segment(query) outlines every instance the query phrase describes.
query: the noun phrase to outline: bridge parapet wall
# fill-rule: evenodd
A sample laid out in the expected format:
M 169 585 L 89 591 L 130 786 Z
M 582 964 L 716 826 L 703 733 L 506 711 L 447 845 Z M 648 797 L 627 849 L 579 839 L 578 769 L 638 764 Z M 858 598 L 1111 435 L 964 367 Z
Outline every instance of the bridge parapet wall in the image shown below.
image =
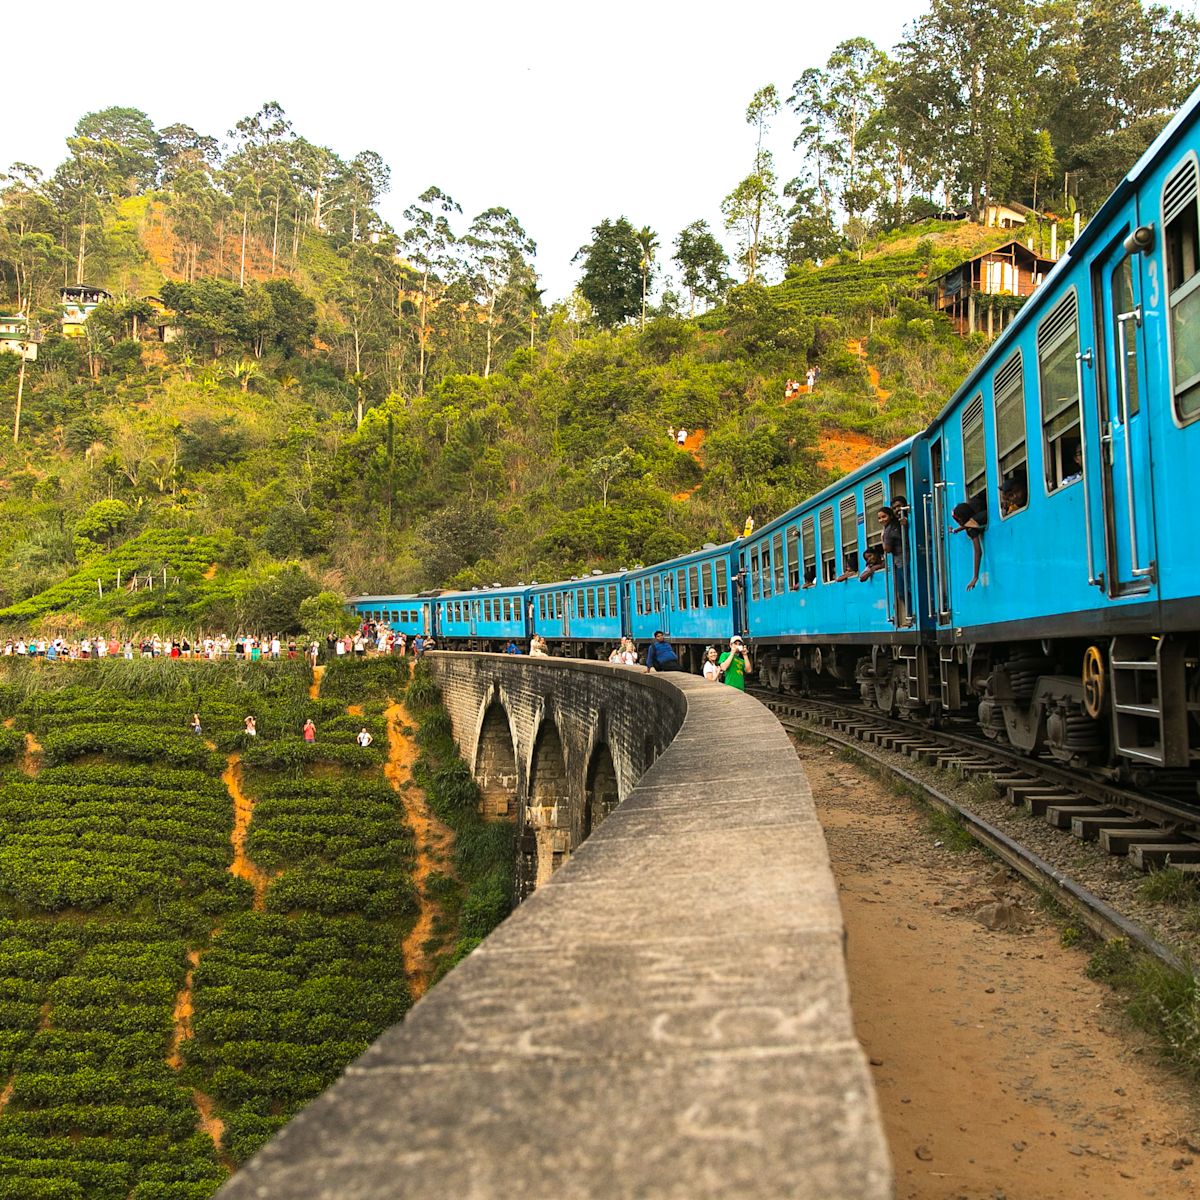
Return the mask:
M 782 728 L 770 713 L 750 697 L 690 676 L 655 676 L 600 664 L 500 656 L 430 655 L 465 758 L 477 763 L 481 741 L 496 737 L 498 704 L 512 736 L 515 805 L 523 822 L 540 810 L 539 756 L 559 752 L 569 820 L 539 831 L 564 847 L 564 860 L 484 943 L 430 992 L 223 1188 L 224 1199 L 381 1200 L 397 1197 L 511 1197 L 526 1200 L 655 1196 L 659 1200 L 789 1197 L 882 1200 L 892 1196 L 891 1168 L 867 1065 L 853 1032 L 843 955 L 844 929 L 824 841 L 803 770 Z M 589 801 L 606 815 L 585 842 L 572 839 Z M 505 749 L 497 739 L 485 767 L 492 772 Z

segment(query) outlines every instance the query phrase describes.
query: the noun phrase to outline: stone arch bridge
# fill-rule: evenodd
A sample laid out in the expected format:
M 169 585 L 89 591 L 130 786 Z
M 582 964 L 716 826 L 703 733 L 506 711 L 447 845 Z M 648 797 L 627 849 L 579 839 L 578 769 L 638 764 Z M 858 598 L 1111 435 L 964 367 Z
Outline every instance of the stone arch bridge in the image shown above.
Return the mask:
M 523 904 L 225 1185 L 220 1200 L 732 1200 L 890 1200 L 892 1172 L 866 1058 L 854 1035 L 844 964 L 844 926 L 823 837 L 800 761 L 776 718 L 754 699 L 691 675 L 663 675 L 571 660 L 441 652 L 429 655 L 464 758 L 473 765 L 490 812 L 520 821 Z

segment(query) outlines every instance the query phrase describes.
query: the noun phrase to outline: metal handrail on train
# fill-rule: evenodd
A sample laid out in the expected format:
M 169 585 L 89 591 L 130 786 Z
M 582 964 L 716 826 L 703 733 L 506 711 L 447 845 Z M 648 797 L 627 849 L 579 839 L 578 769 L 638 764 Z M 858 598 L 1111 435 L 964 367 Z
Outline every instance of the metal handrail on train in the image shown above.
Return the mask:
M 1119 351 L 1118 383 L 1121 409 L 1121 418 L 1124 429 L 1124 450 L 1126 481 L 1126 504 L 1128 512 L 1131 562 L 1131 574 L 1136 577 L 1143 577 L 1151 574 L 1153 568 L 1140 566 L 1134 502 L 1134 484 L 1127 372 L 1127 323 L 1132 320 L 1137 328 L 1141 323 L 1141 306 L 1136 306 L 1131 310 L 1117 315 Z
M 1083 366 L 1085 362 L 1091 367 L 1093 359 L 1092 349 L 1075 354 L 1077 369 L 1077 394 L 1079 398 L 1079 416 L 1081 472 L 1083 492 L 1086 552 L 1089 584 L 1102 587 L 1104 581 L 1095 575 L 1090 492 L 1088 481 L 1089 470 L 1085 424 L 1082 402 L 1084 393 L 1083 384 Z

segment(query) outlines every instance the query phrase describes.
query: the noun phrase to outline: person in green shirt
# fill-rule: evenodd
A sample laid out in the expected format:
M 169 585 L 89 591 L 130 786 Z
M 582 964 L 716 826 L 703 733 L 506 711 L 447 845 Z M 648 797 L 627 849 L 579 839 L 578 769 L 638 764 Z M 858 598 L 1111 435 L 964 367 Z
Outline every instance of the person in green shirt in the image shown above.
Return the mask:
M 720 656 L 717 666 L 722 682 L 745 692 L 745 677 L 752 673 L 752 662 L 741 638 L 735 637 L 730 640 L 730 648 Z

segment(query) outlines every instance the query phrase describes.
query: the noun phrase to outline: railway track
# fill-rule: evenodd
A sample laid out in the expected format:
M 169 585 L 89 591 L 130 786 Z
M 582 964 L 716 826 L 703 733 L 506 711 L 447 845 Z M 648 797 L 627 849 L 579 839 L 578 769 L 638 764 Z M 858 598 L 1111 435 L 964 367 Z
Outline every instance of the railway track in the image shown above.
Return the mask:
M 983 778 L 1010 802 L 1067 834 L 1099 844 L 1109 855 L 1124 855 L 1141 871 L 1170 865 L 1200 875 L 1200 806 L 1182 799 L 1194 789 L 1194 779 L 1173 778 L 1166 793 L 1136 791 L 1012 752 L 1007 748 L 962 732 L 933 729 L 890 718 L 856 704 L 753 690 L 752 694 L 773 711 L 785 727 L 816 734 L 878 764 L 916 788 L 937 807 L 955 816 L 977 841 L 1034 885 L 1045 888 L 1102 938 L 1126 937 L 1176 970 L 1191 971 L 1182 960 L 1147 931 L 1054 866 L 918 774 L 905 769 L 896 755 L 950 772 L 962 779 Z

